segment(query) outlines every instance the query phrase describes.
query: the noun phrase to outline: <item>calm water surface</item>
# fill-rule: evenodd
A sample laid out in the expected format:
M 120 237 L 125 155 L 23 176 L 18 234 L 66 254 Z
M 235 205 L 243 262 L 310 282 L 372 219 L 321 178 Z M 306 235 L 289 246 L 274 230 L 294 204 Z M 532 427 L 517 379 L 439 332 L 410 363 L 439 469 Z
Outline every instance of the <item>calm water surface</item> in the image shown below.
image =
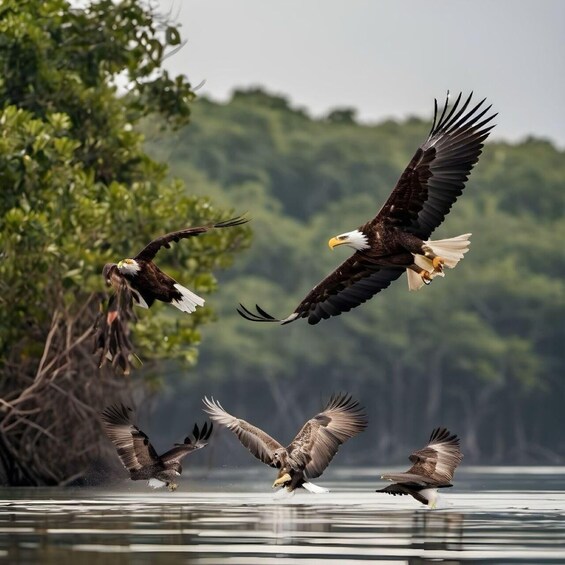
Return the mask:
M 277 498 L 269 488 L 275 474 L 256 468 L 246 471 L 221 470 L 204 479 L 195 471 L 172 493 L 151 490 L 141 484 L 124 481 L 111 489 L 93 488 L 39 489 L 0 489 L 0 561 L 8 563 L 45 564 L 146 564 L 267 565 L 331 563 L 345 565 L 362 561 L 387 564 L 476 563 L 565 564 L 565 468 L 493 468 L 459 469 L 455 489 L 445 490 L 438 510 L 428 510 L 411 498 L 375 494 L 377 482 L 375 469 L 332 469 L 315 483 L 332 489 L 329 494 L 317 495 L 302 492 L 291 497 Z

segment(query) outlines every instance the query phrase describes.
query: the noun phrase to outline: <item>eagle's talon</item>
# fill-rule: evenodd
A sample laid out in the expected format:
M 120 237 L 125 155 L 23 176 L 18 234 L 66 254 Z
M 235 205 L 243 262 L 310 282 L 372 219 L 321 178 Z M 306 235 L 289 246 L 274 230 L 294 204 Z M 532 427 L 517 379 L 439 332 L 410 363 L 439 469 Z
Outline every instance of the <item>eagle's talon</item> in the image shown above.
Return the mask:
M 424 271 L 421 272 L 422 282 L 423 280 L 424 284 L 429 285 L 432 281 L 432 276 L 430 272 L 424 270 Z
M 433 267 L 435 271 L 440 273 L 443 272 L 443 267 L 445 263 L 445 260 L 441 257 L 435 256 L 432 260 Z
M 177 490 L 178 486 L 177 484 L 173 483 L 169 483 L 167 486 L 169 492 L 173 492 Z

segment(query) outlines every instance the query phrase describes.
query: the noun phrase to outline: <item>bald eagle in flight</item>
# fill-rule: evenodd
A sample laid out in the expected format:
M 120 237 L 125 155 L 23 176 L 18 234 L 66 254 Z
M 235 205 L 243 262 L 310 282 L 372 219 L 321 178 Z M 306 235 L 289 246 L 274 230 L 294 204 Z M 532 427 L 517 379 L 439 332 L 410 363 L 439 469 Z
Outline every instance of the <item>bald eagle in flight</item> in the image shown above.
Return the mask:
M 433 231 L 441 224 L 462 191 L 473 167 L 482 151 L 483 144 L 494 124 L 489 124 L 496 114 L 488 113 L 491 106 L 484 107 L 484 99 L 469 109 L 472 94 L 462 101 L 460 93 L 453 105 L 448 109 L 449 95 L 440 114 L 436 100 L 432 127 L 427 139 L 419 148 L 402 174 L 390 196 L 376 216 L 358 228 L 331 238 L 328 245 L 332 248 L 344 245 L 354 249 L 355 253 L 312 289 L 291 315 L 283 319 L 276 319 L 257 305 L 254 313 L 240 303 L 239 314 L 250 321 L 289 323 L 300 318 L 307 318 L 310 325 L 357 307 L 388 286 L 406 270 L 410 290 L 415 290 L 444 274 L 444 267 L 454 268 L 468 250 L 470 233 L 451 238 L 433 241 L 429 239 Z
M 233 416 L 224 410 L 220 403 L 212 399 L 204 398 L 205 410 L 213 420 L 234 432 L 242 444 L 258 459 L 267 465 L 280 469 L 277 477 L 273 484 L 273 488 L 282 487 L 291 492 L 300 487 L 314 493 L 328 492 L 327 490 L 308 481 L 320 476 L 336 454 L 340 445 L 365 429 L 368 423 L 362 408 L 350 395 L 339 394 L 332 396 L 322 411 L 305 423 L 292 442 L 286 448 L 265 432 L 244 420 Z
M 133 299 L 136 304 L 144 308 L 149 308 L 157 300 L 171 304 L 183 312 L 193 313 L 197 306 L 203 306 L 205 301 L 200 297 L 180 284 L 157 267 L 153 261 L 157 253 L 162 247 L 169 248 L 172 241 L 177 242 L 183 239 L 200 235 L 212 229 L 238 226 L 246 223 L 249 220 L 240 216 L 229 220 L 181 230 L 169 233 L 159 237 L 152 241 L 133 258 L 125 258 L 116 264 L 110 263 L 104 266 L 103 275 L 107 284 L 115 286 L 112 277 L 119 275 L 126 280 L 131 290 Z
M 209 426 L 205 423 L 200 429 L 195 423 L 192 436 L 186 437 L 183 443 L 176 443 L 173 448 L 159 456 L 156 452 L 145 433 L 132 423 L 132 409 L 120 403 L 106 408 L 101 415 L 103 427 L 108 437 L 113 443 L 124 466 L 129 473 L 132 480 L 148 480 L 151 487 L 156 488 L 167 486 L 169 491 L 174 491 L 178 487 L 174 480 L 181 475 L 182 471 L 181 461 L 186 455 L 204 447 L 212 432 L 213 424 Z
M 453 487 L 451 483 L 455 470 L 462 460 L 463 456 L 460 450 L 460 440 L 455 434 L 451 434 L 446 428 L 435 428 L 432 433 L 428 445 L 422 449 L 411 454 L 409 458 L 413 465 L 409 470 L 403 473 L 386 474 L 381 476 L 382 479 L 393 481 L 393 484 L 376 491 L 396 495 L 410 495 L 423 504 L 434 508 L 438 498 L 437 489 L 442 488 Z

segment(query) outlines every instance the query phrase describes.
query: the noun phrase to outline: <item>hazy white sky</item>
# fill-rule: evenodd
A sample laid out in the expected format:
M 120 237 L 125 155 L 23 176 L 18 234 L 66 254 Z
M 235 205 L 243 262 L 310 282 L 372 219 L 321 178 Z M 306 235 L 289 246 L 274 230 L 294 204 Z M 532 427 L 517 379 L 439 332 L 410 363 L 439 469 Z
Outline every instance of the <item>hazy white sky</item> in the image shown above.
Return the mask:
M 448 88 L 453 92 L 473 90 L 479 96 L 488 98 L 499 113 L 494 137 L 516 140 L 530 134 L 549 138 L 565 148 L 565 1 L 557 0 L 173 0 L 157 0 L 163 11 L 172 10 L 188 43 L 179 53 L 167 60 L 167 67 L 173 72 L 186 74 L 194 85 L 206 80 L 201 92 L 219 100 L 225 100 L 234 88 L 261 85 L 274 92 L 288 96 L 294 105 L 306 107 L 313 115 L 320 115 L 337 106 L 355 106 L 362 121 L 374 122 L 389 117 L 401 118 L 411 115 L 431 116 L 434 97 L 442 98 Z

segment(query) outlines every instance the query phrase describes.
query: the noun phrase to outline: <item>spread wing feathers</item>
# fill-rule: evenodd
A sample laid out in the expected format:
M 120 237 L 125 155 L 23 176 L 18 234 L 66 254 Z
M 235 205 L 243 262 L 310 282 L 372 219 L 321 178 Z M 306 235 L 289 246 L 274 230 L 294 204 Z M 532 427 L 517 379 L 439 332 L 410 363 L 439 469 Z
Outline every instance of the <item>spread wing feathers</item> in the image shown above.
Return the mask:
M 353 400 L 350 395 L 340 394 L 331 397 L 324 410 L 308 421 L 302 428 L 287 449 L 290 458 L 298 469 L 303 469 L 306 477 L 311 479 L 320 476 L 336 454 L 340 445 L 365 429 L 368 423 L 365 414 L 357 401 Z
M 449 92 L 442 113 L 438 120 L 438 107 L 436 99 L 433 124 L 427 140 L 422 144 L 401 176 L 389 198 L 372 222 L 384 222 L 404 228 L 422 239 L 427 239 L 430 235 L 442 222 L 457 198 L 462 192 L 471 170 L 482 152 L 483 144 L 494 124 L 488 125 L 497 114 L 486 115 L 492 106 L 483 107 L 485 98 L 467 112 L 472 96 L 472 92 L 460 107 L 461 92 L 448 112 Z
M 290 316 L 281 320 L 275 318 L 256 305 L 257 313 L 252 312 L 241 304 L 237 310 L 240 315 L 249 321 L 288 323 L 300 318 L 308 318 L 308 323 L 312 325 L 316 324 L 322 319 L 326 319 L 348 311 L 363 303 L 379 292 L 385 289 L 403 273 L 404 269 L 382 268 L 361 261 L 358 254 L 354 254 L 313 288 Z
M 122 404 L 115 404 L 105 409 L 101 415 L 102 424 L 107 435 L 114 444 L 122 462 L 128 471 L 133 471 L 158 462 L 159 458 L 148 438 L 138 427 L 132 424 L 130 416 L 132 409 Z
M 248 222 L 249 220 L 241 216 L 220 222 L 212 223 L 197 227 L 192 227 L 166 234 L 157 238 L 149 243 L 143 250 L 139 252 L 135 258 L 137 260 L 151 261 L 162 247 L 169 248 L 172 241 L 177 242 L 183 239 L 199 235 L 215 228 L 222 228 L 239 226 Z
M 426 486 L 448 485 L 452 481 L 455 470 L 462 460 L 463 456 L 460 450 L 460 440 L 455 434 L 451 434 L 446 428 L 435 428 L 432 433 L 428 445 L 424 448 L 411 454 L 409 459 L 414 465 L 405 473 L 383 475 L 382 478 L 393 481 L 416 484 Z
M 192 436 L 187 436 L 182 444 L 176 444 L 173 448 L 161 455 L 162 462 L 168 463 L 174 461 L 180 462 L 186 455 L 207 445 L 207 441 L 212 433 L 213 427 L 211 422 L 209 427 L 207 422 L 199 429 L 198 424 L 195 424 L 192 432 Z
M 258 459 L 270 466 L 275 467 L 274 458 L 274 452 L 284 447 L 265 432 L 243 420 L 235 417 L 226 412 L 218 401 L 206 397 L 202 400 L 205 405 L 204 411 L 209 414 L 212 420 L 230 429 L 238 438 L 243 445 Z

